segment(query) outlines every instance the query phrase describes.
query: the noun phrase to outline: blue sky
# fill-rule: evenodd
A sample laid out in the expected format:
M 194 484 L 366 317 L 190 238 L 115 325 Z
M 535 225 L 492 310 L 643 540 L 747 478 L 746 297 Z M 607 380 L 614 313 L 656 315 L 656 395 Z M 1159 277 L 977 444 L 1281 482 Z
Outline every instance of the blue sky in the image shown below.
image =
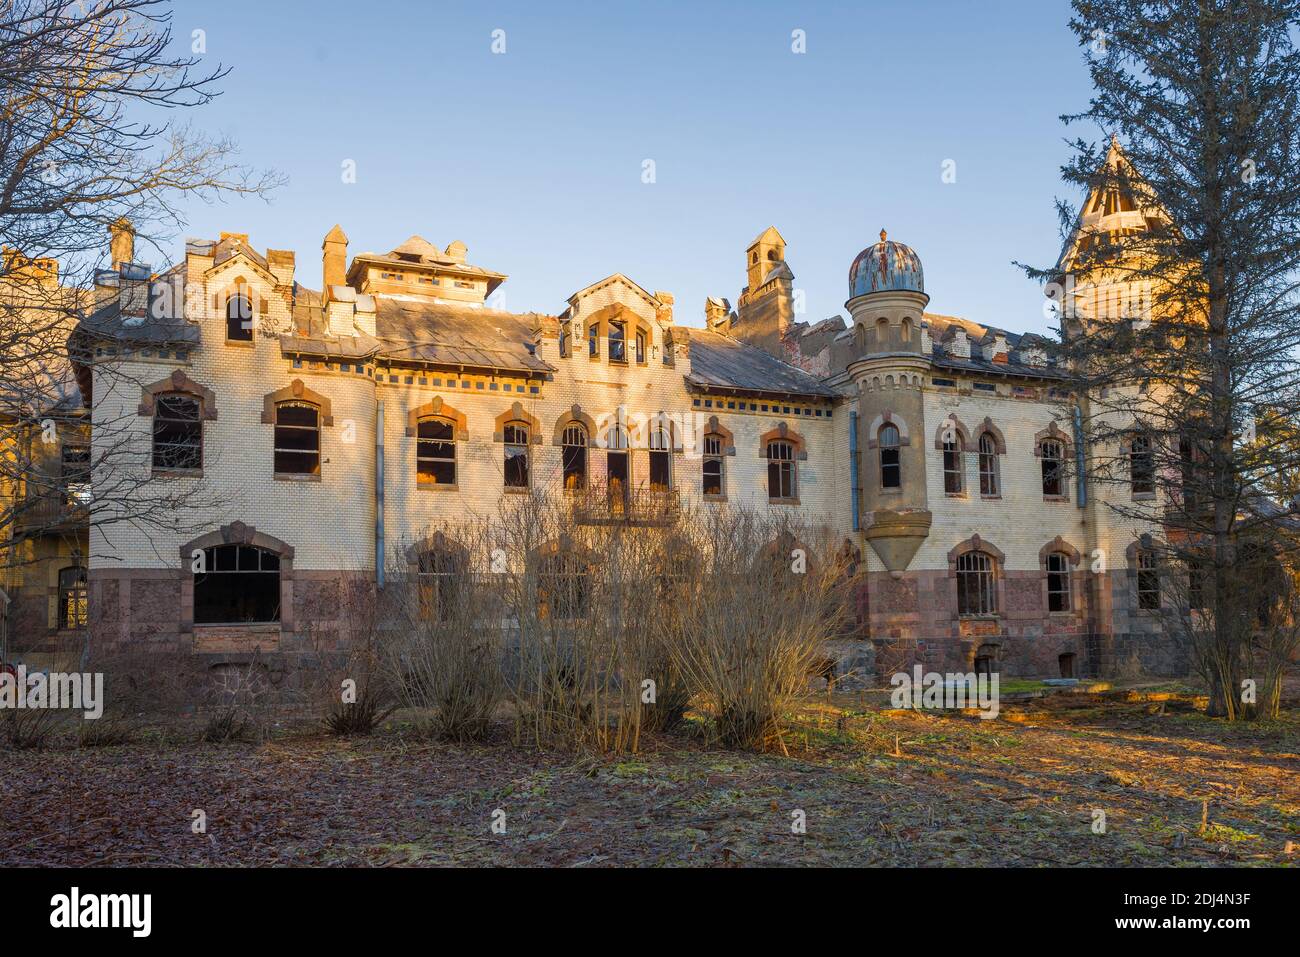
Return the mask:
M 351 239 L 350 252 L 389 250 L 417 232 L 441 247 L 457 238 L 468 244 L 470 262 L 509 274 L 504 305 L 512 311 L 559 311 L 569 294 L 615 271 L 676 296 L 677 322 L 702 326 L 705 296 L 736 298 L 744 280 L 744 247 L 770 223 L 779 228 L 811 323 L 843 311 L 849 262 L 883 227 L 922 256 L 931 310 L 1021 331 L 1046 329 L 1040 292 L 1010 261 L 1049 264 L 1060 248 L 1053 199 L 1078 199 L 1058 174 L 1069 153 L 1059 115 L 1086 107 L 1090 88 L 1064 0 L 870 2 L 797 4 L 760 2 L 534 3 L 295 0 L 178 0 L 173 31 L 187 48 L 194 29 L 206 31 L 205 63 L 231 66 L 223 97 L 191 117 L 198 127 L 235 136 L 247 163 L 277 168 L 289 178 L 269 205 L 254 199 L 189 207 L 187 235 L 213 237 L 221 230 L 248 232 L 255 246 L 296 250 L 299 282 L 319 288 L 321 238 L 338 221 Z M 793 54 L 791 33 L 805 30 L 807 53 Z M 505 30 L 506 53 L 492 53 L 492 32 Z M 342 182 L 343 161 L 356 161 L 357 182 Z M 656 183 L 641 182 L 645 159 L 655 162 Z M 942 182 L 944 160 L 955 160 L 956 182 Z

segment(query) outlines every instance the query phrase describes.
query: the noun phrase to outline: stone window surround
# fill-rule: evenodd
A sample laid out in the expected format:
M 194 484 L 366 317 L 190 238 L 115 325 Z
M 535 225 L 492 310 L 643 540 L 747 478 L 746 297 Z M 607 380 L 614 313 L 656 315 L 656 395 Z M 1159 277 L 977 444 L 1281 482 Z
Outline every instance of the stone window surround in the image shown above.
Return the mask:
M 301 379 L 294 379 L 288 386 L 264 395 L 261 419 L 262 424 L 275 425 L 275 408 L 279 403 L 287 401 L 303 401 L 317 405 L 320 410 L 320 424 L 322 428 L 333 425 L 332 403 L 329 398 L 306 387 Z
M 807 460 L 808 455 L 804 438 L 800 434 L 789 428 L 788 424 L 782 421 L 759 437 L 758 450 L 758 457 L 764 460 L 769 460 L 768 450 L 770 442 L 783 441 L 790 443 L 793 447 L 794 454 L 792 462 L 793 469 L 792 482 L 794 495 L 786 498 L 773 498 L 769 495 L 766 499 L 767 505 L 790 505 L 797 506 L 801 505 L 800 492 L 802 486 L 800 474 L 799 463 Z
M 431 400 L 421 405 L 408 409 L 405 433 L 407 437 L 417 438 L 416 442 L 412 444 L 412 455 L 418 455 L 418 427 L 420 420 L 440 419 L 451 424 L 453 431 L 453 443 L 467 442 L 469 438 L 466 415 L 445 402 L 441 396 L 434 396 Z M 459 491 L 460 457 L 457 453 L 456 460 L 456 482 L 449 484 L 437 484 L 419 481 L 417 472 L 416 488 L 423 490 L 452 492 Z
M 218 414 L 215 392 L 192 379 L 182 369 L 176 369 L 168 377 L 142 387 L 142 396 L 137 411 L 138 416 L 151 417 L 156 415 L 157 401 L 160 396 L 171 394 L 181 394 L 196 398 L 200 407 L 200 422 L 217 420 Z M 157 477 L 181 476 L 186 477 L 202 477 L 203 469 L 153 469 L 151 456 L 151 475 Z M 201 446 L 207 436 L 200 435 Z
M 976 427 L 972 439 L 972 444 L 977 460 L 977 481 L 981 485 L 980 498 L 986 500 L 993 501 L 1002 499 L 1002 480 L 1000 463 L 997 458 L 1006 454 L 1006 445 L 1004 437 L 1001 431 L 993 422 L 991 417 L 987 417 Z M 982 490 L 982 481 L 980 477 L 978 465 L 979 461 L 981 439 L 986 433 L 992 438 L 994 445 L 994 478 L 996 490 L 993 494 L 985 494 Z
M 900 478 L 903 472 L 901 453 L 902 447 L 910 447 L 911 437 L 905 420 L 888 408 L 874 418 L 868 424 L 866 447 L 868 451 L 876 451 L 880 448 L 879 435 L 885 425 L 892 425 L 898 430 L 899 436 L 900 460 L 899 464 Z M 874 463 L 877 493 L 886 496 L 901 495 L 905 492 L 902 484 L 896 488 L 884 488 L 879 455 L 871 457 Z
M 279 626 L 282 637 L 294 632 L 293 573 L 294 547 L 238 520 L 187 542 L 179 548 L 181 597 L 180 606 L 180 632 L 184 635 L 193 635 L 195 629 L 194 616 L 194 575 L 190 570 L 195 551 L 222 545 L 249 545 L 273 552 L 280 557 L 280 600 L 281 614 Z M 226 625 L 198 625 L 199 628 L 239 629 L 245 627 L 256 630 L 265 630 L 265 624 L 245 626 L 230 624 Z
M 716 435 L 721 439 L 720 447 L 721 457 L 736 456 L 734 434 L 721 423 L 716 415 L 709 418 L 702 431 L 700 445 L 702 460 L 704 456 L 704 440 L 707 436 Z M 721 464 L 721 475 L 722 493 L 714 495 L 702 495 L 705 501 L 712 502 L 724 502 L 728 501 L 727 486 L 727 474 L 724 460 Z M 701 473 L 701 482 L 703 477 Z
M 590 336 L 592 327 L 596 329 L 598 338 L 605 341 L 604 351 L 597 357 L 609 363 L 608 348 L 608 334 L 610 321 L 624 322 L 625 335 L 624 346 L 626 359 L 622 362 L 615 362 L 614 365 L 631 365 L 646 366 L 649 362 L 649 357 L 654 341 L 652 324 L 625 304 L 617 302 L 601 308 L 581 319 L 584 347 Z M 638 332 L 644 333 L 646 338 L 645 358 L 638 362 L 635 356 L 635 340 Z
M 1142 430 L 1135 426 L 1124 433 L 1120 443 L 1120 453 L 1123 457 L 1130 477 L 1129 485 L 1131 501 L 1154 501 L 1158 498 L 1155 489 L 1155 476 L 1157 471 L 1155 463 L 1155 441 L 1148 435 L 1149 449 L 1152 466 L 1152 482 L 1153 490 L 1149 492 L 1133 492 L 1131 479 L 1132 457 L 1132 439 L 1141 434 Z
M 1041 588 L 1042 608 L 1048 609 L 1047 559 L 1050 554 L 1060 554 L 1066 556 L 1069 587 L 1069 596 L 1070 606 L 1068 610 L 1056 612 L 1046 611 L 1049 615 L 1062 617 L 1079 615 L 1083 610 L 1086 594 L 1084 583 L 1077 574 L 1077 569 L 1082 557 L 1078 550 L 1062 537 L 1058 535 L 1039 550 L 1039 567 L 1043 577 Z
M 956 608 L 957 561 L 962 555 L 972 552 L 982 552 L 992 560 L 994 582 L 998 611 L 987 615 L 959 615 L 962 620 L 997 620 L 1001 618 L 1006 605 L 1006 579 L 1003 573 L 1005 554 L 992 544 L 984 540 L 977 533 L 953 547 L 947 554 L 948 570 L 948 577 L 952 584 L 953 608 Z

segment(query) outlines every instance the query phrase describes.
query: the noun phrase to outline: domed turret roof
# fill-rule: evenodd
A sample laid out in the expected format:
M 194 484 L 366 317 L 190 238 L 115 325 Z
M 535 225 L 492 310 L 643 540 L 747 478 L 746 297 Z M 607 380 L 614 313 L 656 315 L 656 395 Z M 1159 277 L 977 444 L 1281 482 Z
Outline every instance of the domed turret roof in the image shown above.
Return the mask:
M 879 242 L 863 250 L 854 260 L 849 271 L 849 298 L 884 291 L 905 291 L 924 292 L 923 270 L 919 256 L 909 247 L 900 243 L 888 241 L 886 231 L 881 229 Z

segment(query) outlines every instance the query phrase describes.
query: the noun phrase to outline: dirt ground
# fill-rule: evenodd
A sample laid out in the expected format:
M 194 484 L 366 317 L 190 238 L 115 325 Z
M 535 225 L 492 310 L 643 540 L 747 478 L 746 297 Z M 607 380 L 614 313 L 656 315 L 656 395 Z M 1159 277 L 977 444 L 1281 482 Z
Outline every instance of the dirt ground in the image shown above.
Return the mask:
M 792 716 L 786 754 L 746 754 L 710 748 L 698 732 L 654 738 L 635 755 L 597 759 L 516 744 L 507 725 L 485 744 L 461 745 L 424 741 L 400 713 L 369 739 L 334 739 L 309 728 L 282 728 L 264 744 L 203 745 L 189 728 L 152 729 L 131 744 L 92 748 L 62 747 L 0 754 L 0 865 L 291 865 L 752 866 L 756 865 L 995 866 L 1293 865 L 1300 861 L 1300 715 L 1293 709 L 1279 722 L 1228 724 L 1207 718 L 1186 702 L 1073 694 L 1004 706 L 1000 719 L 883 710 L 858 695 L 812 700 Z

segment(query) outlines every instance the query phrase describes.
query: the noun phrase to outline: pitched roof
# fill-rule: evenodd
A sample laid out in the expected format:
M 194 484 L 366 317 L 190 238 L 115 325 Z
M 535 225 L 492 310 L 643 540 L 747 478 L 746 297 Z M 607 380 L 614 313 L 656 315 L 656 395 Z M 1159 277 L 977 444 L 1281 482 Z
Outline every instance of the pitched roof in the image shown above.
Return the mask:
M 803 395 L 830 398 L 838 394 L 815 377 L 771 355 L 763 350 L 717 332 L 685 327 L 677 327 L 689 335 L 691 372 L 686 378 L 687 382 L 698 387 L 732 389 L 755 392 Z
M 384 356 L 390 359 L 535 373 L 554 371 L 553 367 L 536 356 L 532 347 L 536 314 L 517 314 L 487 309 L 377 297 L 376 302 L 376 332 Z

